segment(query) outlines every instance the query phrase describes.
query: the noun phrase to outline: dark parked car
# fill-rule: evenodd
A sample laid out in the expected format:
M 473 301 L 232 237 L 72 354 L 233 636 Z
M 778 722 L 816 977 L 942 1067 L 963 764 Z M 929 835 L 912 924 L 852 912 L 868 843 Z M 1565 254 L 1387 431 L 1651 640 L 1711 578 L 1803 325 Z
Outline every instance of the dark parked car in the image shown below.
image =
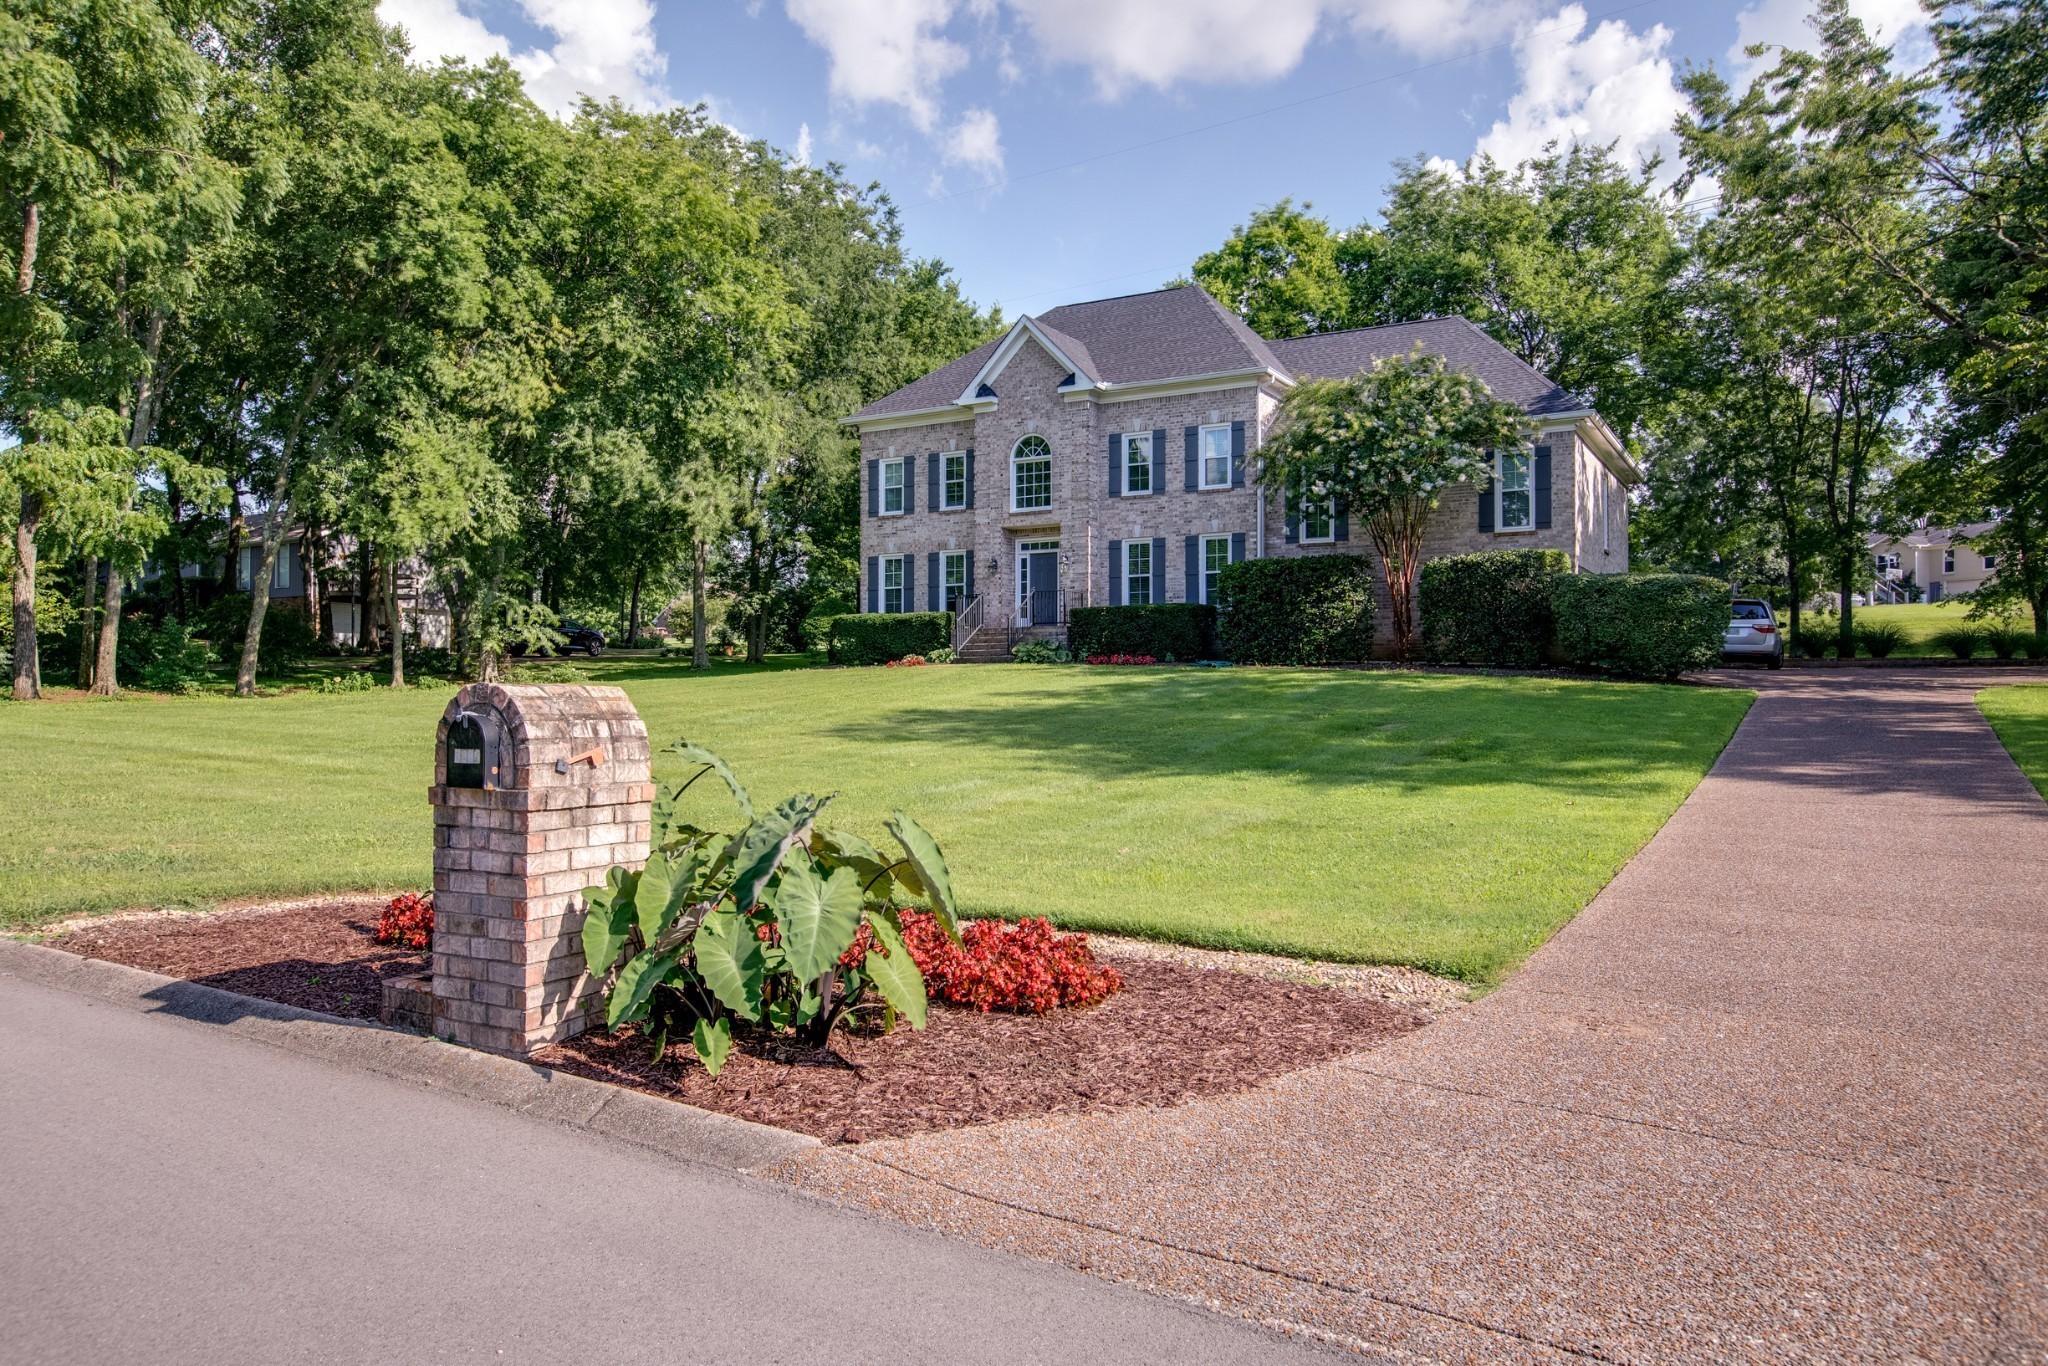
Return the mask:
M 570 618 L 563 618 L 556 629 L 564 638 L 564 643 L 559 653 L 582 652 L 593 658 L 602 655 L 607 640 L 602 632 Z M 529 653 L 525 645 L 515 643 L 510 652 L 516 657 L 522 657 Z

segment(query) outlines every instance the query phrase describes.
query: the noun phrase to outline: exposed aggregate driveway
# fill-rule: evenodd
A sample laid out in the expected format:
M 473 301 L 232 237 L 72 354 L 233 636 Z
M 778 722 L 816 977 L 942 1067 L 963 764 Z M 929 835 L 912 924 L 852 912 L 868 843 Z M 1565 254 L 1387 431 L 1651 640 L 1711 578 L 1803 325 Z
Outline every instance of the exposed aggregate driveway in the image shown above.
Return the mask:
M 2048 810 L 1973 706 L 1976 687 L 2041 678 L 2039 671 L 1750 671 L 1716 677 L 1760 697 L 1710 775 L 1637 858 L 1499 992 L 1415 1034 L 1237 1095 L 1161 1109 L 1020 1122 L 816 1152 L 780 1168 L 783 1179 L 866 1208 L 1400 1359 L 1476 1360 L 2048 1362 Z

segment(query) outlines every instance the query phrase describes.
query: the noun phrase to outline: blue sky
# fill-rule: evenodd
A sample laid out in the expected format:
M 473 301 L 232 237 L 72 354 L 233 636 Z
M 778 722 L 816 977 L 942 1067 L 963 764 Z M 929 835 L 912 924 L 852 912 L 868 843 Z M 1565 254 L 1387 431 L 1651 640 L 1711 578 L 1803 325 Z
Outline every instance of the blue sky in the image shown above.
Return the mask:
M 1800 42 L 1807 0 L 1203 0 L 383 0 L 380 14 L 412 35 L 416 57 L 508 55 L 543 105 L 563 111 L 584 91 L 645 106 L 706 101 L 721 120 L 814 162 L 839 161 L 855 179 L 881 181 L 902 208 L 909 249 L 952 264 L 970 296 L 1013 317 L 1081 299 L 1148 289 L 1183 271 L 1258 206 L 1292 196 L 1346 226 L 1376 212 L 1395 157 L 1422 155 L 1461 164 L 1478 150 L 1515 163 L 1551 140 L 1619 141 L 1629 157 L 1668 147 L 1676 78 L 1687 62 L 1741 72 L 1746 42 Z M 1911 54 L 1925 43 L 1912 0 L 1853 0 L 1857 13 Z

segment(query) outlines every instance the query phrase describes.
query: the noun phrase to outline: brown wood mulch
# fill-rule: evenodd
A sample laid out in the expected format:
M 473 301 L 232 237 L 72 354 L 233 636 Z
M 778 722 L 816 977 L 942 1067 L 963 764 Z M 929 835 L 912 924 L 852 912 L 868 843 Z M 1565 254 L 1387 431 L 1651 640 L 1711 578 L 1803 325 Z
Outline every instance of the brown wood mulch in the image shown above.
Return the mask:
M 859 1142 L 1023 1117 L 1174 1103 L 1186 1098 L 1232 1092 L 1327 1059 L 1371 1047 L 1422 1025 L 1428 1016 L 1363 993 L 1164 961 L 1118 959 L 1125 989 L 1098 1006 L 1036 1016 L 935 1007 L 924 1031 L 837 1034 L 828 1050 L 809 1050 L 763 1035 L 742 1035 L 719 1078 L 708 1077 L 685 1042 L 671 1045 L 658 1063 L 637 1030 L 584 1035 L 536 1054 L 538 1064 L 836 1142 Z M 343 1017 L 375 1019 L 383 978 L 424 971 L 426 955 L 394 952 L 371 942 L 382 902 L 350 902 L 172 918 L 138 917 L 83 926 L 48 942 L 54 947 Z

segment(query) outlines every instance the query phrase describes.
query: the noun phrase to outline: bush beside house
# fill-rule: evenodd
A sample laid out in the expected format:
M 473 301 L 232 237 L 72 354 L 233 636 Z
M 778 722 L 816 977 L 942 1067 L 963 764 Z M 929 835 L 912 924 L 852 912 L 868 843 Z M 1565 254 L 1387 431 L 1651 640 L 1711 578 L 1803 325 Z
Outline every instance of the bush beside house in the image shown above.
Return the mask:
M 954 614 L 947 612 L 842 615 L 832 619 L 829 641 L 829 662 L 842 665 L 880 665 L 912 655 L 930 656 L 934 651 L 951 649 Z
M 1420 574 L 1421 638 L 1427 658 L 1527 668 L 1544 663 L 1556 633 L 1550 597 L 1553 580 L 1572 571 L 1570 556 L 1560 549 L 1481 552 L 1440 558 L 1423 564 Z
M 1297 559 L 1253 559 L 1229 565 L 1217 576 L 1217 641 L 1224 657 L 1236 663 L 1309 665 L 1364 660 L 1370 656 L 1374 633 L 1373 570 L 1367 556 L 1322 555 Z
M 1558 647 L 1567 663 L 1598 672 L 1668 680 L 1688 671 L 1713 667 L 1719 663 L 1729 616 L 1729 585 L 1707 577 L 1675 574 L 1623 575 L 1569 574 L 1553 579 L 1549 590 Z
M 1149 656 L 1159 660 L 1185 661 L 1206 658 L 1215 652 L 1216 609 L 1207 605 L 1186 603 L 1073 608 L 1070 614 L 1069 645 L 1073 656 L 1081 658 L 1118 655 Z

